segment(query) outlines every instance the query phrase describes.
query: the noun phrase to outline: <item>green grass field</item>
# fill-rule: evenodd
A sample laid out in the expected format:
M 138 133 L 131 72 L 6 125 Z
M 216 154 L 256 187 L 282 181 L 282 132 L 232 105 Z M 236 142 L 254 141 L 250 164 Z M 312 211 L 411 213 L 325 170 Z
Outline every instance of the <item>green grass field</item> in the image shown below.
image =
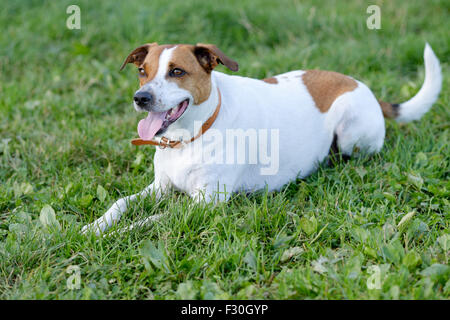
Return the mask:
M 66 29 L 67 7 L 75 1 L 7 1 L 2 2 L 0 49 L 0 299 L 409 299 L 448 299 L 450 295 L 449 170 L 449 108 L 450 4 L 447 0 L 418 1 L 229 1 L 223 4 L 210 1 L 76 1 L 81 9 L 81 30 Z M 379 99 L 400 103 L 413 96 L 421 86 L 424 77 L 423 50 L 427 40 L 441 60 L 444 82 L 439 100 L 421 121 L 403 125 L 388 121 L 386 142 L 382 152 L 369 158 L 360 158 L 332 167 L 323 166 L 308 178 L 287 186 L 279 192 L 238 195 L 228 202 L 215 207 L 196 205 L 184 194 L 174 193 L 157 202 L 150 199 L 137 202 L 119 224 L 120 228 L 141 217 L 163 212 L 171 214 L 153 227 L 104 238 L 79 235 L 80 228 L 102 215 L 117 198 L 140 191 L 153 180 L 153 147 L 133 147 L 129 140 L 136 137 L 137 122 L 144 116 L 134 111 L 131 102 L 138 83 L 136 70 L 130 66 L 119 73 L 119 67 L 130 50 L 144 43 L 155 41 L 162 43 L 214 43 L 240 64 L 239 75 L 261 78 L 292 70 L 317 68 L 336 71 L 353 76 L 369 85 Z M 381 30 L 368 30 L 366 7 L 375 3 L 381 7 Z M 73 274 L 67 273 L 68 266 L 79 266 L 81 274 L 80 288 L 71 290 L 66 283 Z M 50 212 L 55 211 L 56 221 L 45 227 L 45 213 Z M 370 280 L 379 280 L 380 289 L 369 289 Z M 218 71 L 230 72 L 221 66 Z

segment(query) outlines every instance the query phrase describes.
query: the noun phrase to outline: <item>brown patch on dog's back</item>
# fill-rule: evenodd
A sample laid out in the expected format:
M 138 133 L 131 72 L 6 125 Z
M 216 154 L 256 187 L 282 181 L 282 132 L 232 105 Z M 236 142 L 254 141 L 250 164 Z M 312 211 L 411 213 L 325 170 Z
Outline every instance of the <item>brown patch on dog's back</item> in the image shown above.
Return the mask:
M 278 80 L 276 78 L 272 77 L 268 78 L 266 78 L 261 81 L 263 81 L 270 84 L 278 84 Z
M 337 72 L 317 70 L 308 70 L 302 75 L 302 79 L 320 112 L 324 113 L 328 111 L 332 104 L 338 97 L 347 92 L 352 91 L 357 87 L 357 82 L 353 79 Z
M 207 100 L 211 91 L 211 74 L 206 71 L 199 63 L 194 53 L 194 45 L 178 45 L 173 52 L 169 65 L 169 70 L 173 68 L 180 68 L 187 72 L 186 76 L 172 78 L 167 76 L 168 81 L 173 81 L 177 83 L 179 87 L 187 90 L 191 93 L 194 99 L 194 104 L 197 105 Z

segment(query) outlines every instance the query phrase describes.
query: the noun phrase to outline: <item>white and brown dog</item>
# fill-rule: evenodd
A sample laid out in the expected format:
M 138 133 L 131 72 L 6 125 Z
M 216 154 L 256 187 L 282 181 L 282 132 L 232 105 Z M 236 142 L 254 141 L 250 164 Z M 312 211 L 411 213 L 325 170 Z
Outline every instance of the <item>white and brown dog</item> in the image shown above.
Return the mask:
M 140 138 L 134 141 L 135 145 L 146 144 L 160 145 L 154 156 L 154 181 L 140 193 L 120 199 L 100 218 L 83 228 L 83 232 L 93 231 L 99 234 L 118 221 L 130 202 L 140 197 L 151 195 L 159 197 L 170 189 L 182 190 L 197 201 L 205 200 L 209 202 L 226 201 L 232 192 L 253 191 L 266 188 L 270 191 L 279 189 L 290 181 L 307 176 L 316 169 L 318 164 L 326 158 L 330 150 L 339 150 L 343 156 L 350 156 L 356 148 L 368 154 L 381 151 L 385 136 L 385 124 L 383 116 L 403 123 L 418 119 L 429 110 L 438 97 L 442 80 L 439 62 L 428 43 L 425 48 L 425 80 L 421 90 L 411 99 L 401 104 L 391 104 L 377 100 L 369 88 L 361 82 L 350 77 L 335 72 L 314 70 L 293 71 L 263 80 L 225 74 L 213 70 L 220 62 L 234 72 L 238 70 L 238 64 L 229 58 L 214 45 L 160 45 L 153 43 L 136 48 L 128 55 L 121 69 L 128 63 L 133 63 L 138 67 L 140 86 L 134 97 L 135 110 L 148 112 L 148 116 L 139 122 L 138 131 Z M 240 150 L 237 143 L 224 143 L 223 137 L 234 139 L 230 132 L 244 134 L 244 147 L 256 141 L 256 150 Z M 156 215 L 138 223 L 145 223 L 157 219 L 161 215 Z M 272 163 L 268 161 L 268 144 Z M 233 161 L 235 156 L 241 159 L 246 161 Z

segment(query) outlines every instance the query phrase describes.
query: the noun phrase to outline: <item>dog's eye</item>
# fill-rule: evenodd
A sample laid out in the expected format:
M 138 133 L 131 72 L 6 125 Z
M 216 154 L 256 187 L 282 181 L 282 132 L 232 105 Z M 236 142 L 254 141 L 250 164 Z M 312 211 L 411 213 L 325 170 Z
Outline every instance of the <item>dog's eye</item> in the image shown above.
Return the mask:
M 140 68 L 142 67 L 138 68 L 139 75 L 142 76 L 146 76 L 146 72 L 145 72 L 144 68 Z
M 187 73 L 183 70 L 179 68 L 175 68 L 173 69 L 169 72 L 169 76 L 174 77 L 180 77 L 186 74 Z

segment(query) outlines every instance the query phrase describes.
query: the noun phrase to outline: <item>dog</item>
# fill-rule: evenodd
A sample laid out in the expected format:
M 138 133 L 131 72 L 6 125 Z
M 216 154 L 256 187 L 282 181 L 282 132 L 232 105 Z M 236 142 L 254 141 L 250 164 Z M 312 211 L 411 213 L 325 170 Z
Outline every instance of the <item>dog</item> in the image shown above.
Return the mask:
M 427 42 L 424 49 L 425 79 L 419 92 L 408 101 L 396 104 L 379 101 L 365 84 L 351 77 L 336 72 L 316 70 L 301 70 L 289 72 L 261 80 L 218 72 L 214 70 L 220 63 L 232 71 L 238 71 L 238 64 L 214 45 L 208 44 L 196 44 L 160 45 L 150 42 L 135 49 L 126 58 L 120 70 L 130 62 L 137 66 L 140 85 L 134 96 L 134 107 L 137 111 L 148 112 L 147 117 L 138 123 L 139 138 L 132 142 L 136 145 L 158 145 L 154 158 L 154 181 L 141 192 L 116 201 L 104 215 L 92 223 L 83 227 L 82 232 L 95 232 L 98 236 L 118 221 L 131 202 L 141 197 L 152 195 L 157 199 L 172 189 L 185 192 L 198 202 L 215 203 L 228 200 L 231 194 L 242 191 L 251 192 L 265 188 L 269 191 L 278 190 L 288 183 L 311 174 L 331 151 L 339 151 L 343 157 L 350 157 L 357 149 L 359 154 L 370 154 L 379 152 L 383 145 L 385 136 L 385 118 L 394 119 L 398 122 L 408 122 L 421 118 L 438 98 L 442 83 L 442 79 L 439 61 Z M 159 219 L 162 215 L 155 215 L 141 221 L 139 226 Z M 228 143 L 237 139 L 244 142 L 239 145 L 246 147 L 252 144 L 253 149 L 239 148 L 238 144 Z M 228 140 L 224 146 L 224 136 Z

